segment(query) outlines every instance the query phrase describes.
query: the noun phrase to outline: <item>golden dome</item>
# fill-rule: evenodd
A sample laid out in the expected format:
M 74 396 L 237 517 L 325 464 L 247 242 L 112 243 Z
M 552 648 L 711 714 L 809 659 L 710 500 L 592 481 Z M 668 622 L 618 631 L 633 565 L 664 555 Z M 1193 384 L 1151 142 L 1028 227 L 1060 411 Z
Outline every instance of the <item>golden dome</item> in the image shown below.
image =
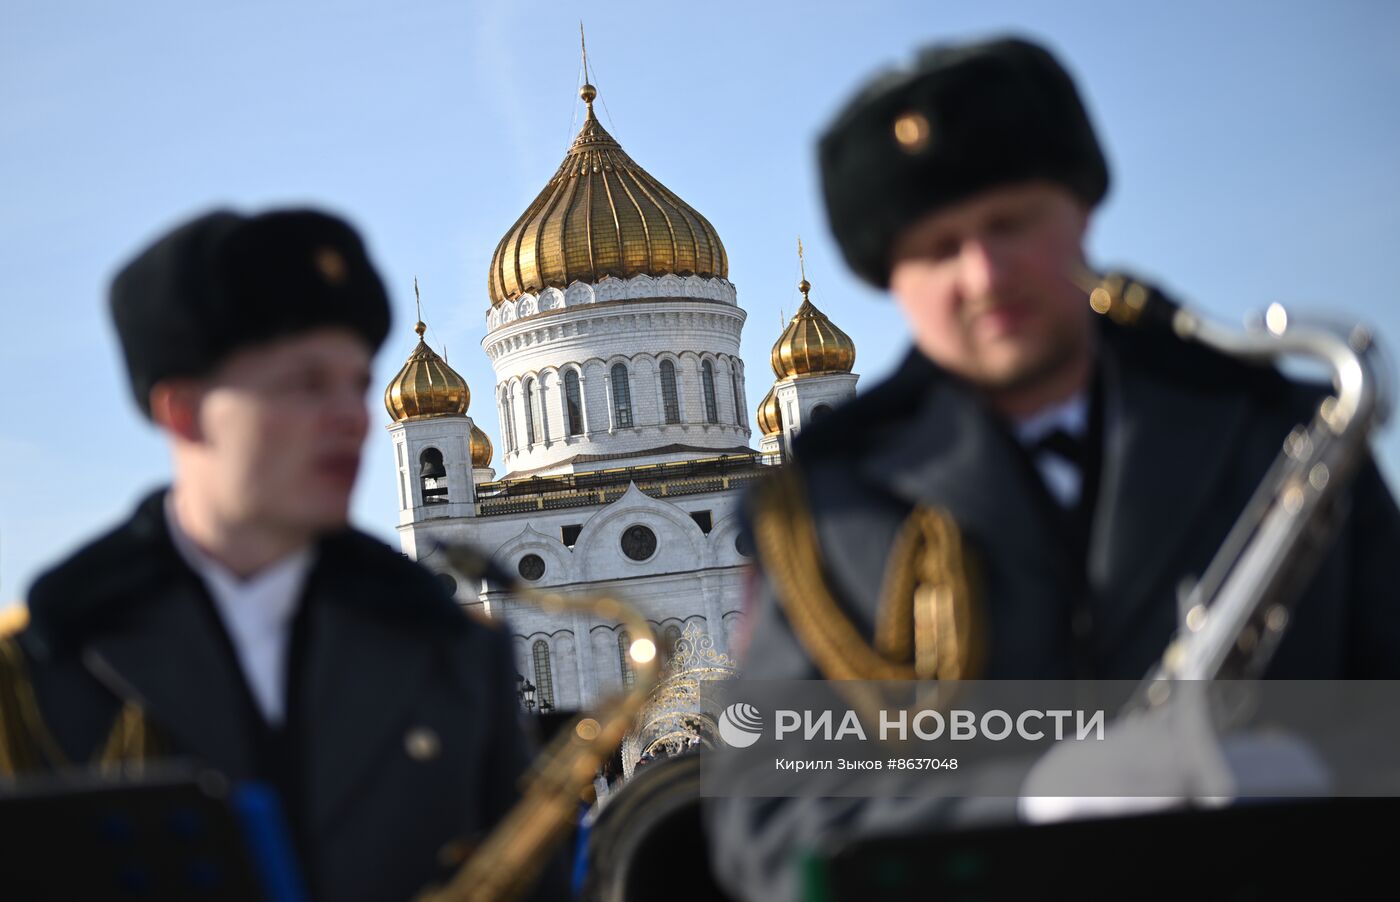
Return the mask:
M 782 422 L 780 406 L 775 393 L 776 385 L 771 387 L 760 403 L 757 410 L 757 422 L 764 436 L 771 436 L 779 434 L 782 430 Z
M 809 299 L 810 284 L 804 279 L 798 284 L 805 300 L 772 348 L 771 362 L 777 378 L 834 373 L 849 373 L 853 369 L 856 353 L 855 345 L 849 336 L 833 324 Z
M 385 390 L 385 407 L 395 422 L 406 419 L 450 415 L 464 415 L 469 408 L 470 394 L 466 381 L 429 347 L 423 339 L 427 327 L 420 321 L 414 326 L 420 341 L 404 365 Z
M 487 287 L 493 305 L 553 286 L 563 288 L 577 279 L 592 284 L 609 275 L 617 277 L 673 274 L 727 277 L 727 256 L 716 231 L 705 218 L 631 160 L 595 117 L 592 103 L 597 90 L 587 83 L 580 92 L 587 105 L 586 120 L 554 177 L 501 240 L 493 254 Z
M 473 468 L 489 468 L 492 462 L 493 448 L 488 436 L 473 422 L 470 434 L 470 455 Z

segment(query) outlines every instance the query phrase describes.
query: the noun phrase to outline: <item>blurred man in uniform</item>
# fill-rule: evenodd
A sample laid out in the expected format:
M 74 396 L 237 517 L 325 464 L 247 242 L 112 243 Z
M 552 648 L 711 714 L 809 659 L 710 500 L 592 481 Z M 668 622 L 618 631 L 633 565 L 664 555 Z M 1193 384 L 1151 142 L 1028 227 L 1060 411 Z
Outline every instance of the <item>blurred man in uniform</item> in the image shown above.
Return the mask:
M 405 900 L 442 873 L 512 805 L 525 759 L 507 634 L 465 615 L 430 573 L 346 522 L 369 419 L 366 404 L 371 359 L 388 332 L 390 313 L 386 292 L 356 232 L 341 219 L 308 209 L 249 215 L 217 211 L 182 225 L 143 251 L 116 275 L 110 304 L 136 403 L 168 440 L 173 462 L 173 485 L 144 499 L 130 519 L 41 575 L 28 596 L 30 624 L 16 637 L 0 642 L 0 777 L 167 758 L 194 759 L 237 781 L 260 780 L 277 789 L 313 896 L 333 900 Z
M 1247 365 L 1158 330 L 1126 328 L 1092 312 L 1081 280 L 1086 230 L 1110 183 L 1105 159 L 1071 78 L 1049 52 L 1027 41 L 1011 39 L 927 49 L 913 66 L 876 77 L 837 117 L 820 141 L 820 169 L 830 225 L 848 263 L 867 282 L 889 291 L 908 323 L 913 346 L 893 376 L 800 434 L 783 491 L 761 491 L 752 506 L 763 588 L 752 604 L 744 676 L 755 679 L 1142 679 L 1159 659 L 1178 622 L 1177 587 L 1185 576 L 1202 573 L 1295 425 L 1310 421 L 1322 394 L 1267 367 Z M 1350 491 L 1350 514 L 1293 616 L 1267 675 L 1314 679 L 1400 676 L 1400 556 L 1400 513 L 1369 457 Z M 965 823 L 966 809 L 932 800 L 719 799 L 710 813 L 717 867 L 747 899 L 791 896 L 795 855 L 831 838 Z M 942 542 L 957 642 L 926 657 L 909 637 L 920 632 L 908 590 L 916 578 L 908 549 Z M 940 512 L 932 527 L 910 515 L 916 511 Z M 1009 802 L 996 816 L 1015 817 Z

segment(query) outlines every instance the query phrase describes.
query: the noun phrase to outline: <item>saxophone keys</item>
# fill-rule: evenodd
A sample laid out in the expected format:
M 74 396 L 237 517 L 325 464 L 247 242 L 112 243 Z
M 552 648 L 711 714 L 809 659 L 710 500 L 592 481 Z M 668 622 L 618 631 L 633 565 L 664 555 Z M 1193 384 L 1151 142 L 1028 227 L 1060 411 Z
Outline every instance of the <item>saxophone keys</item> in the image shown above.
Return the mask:
M 1177 641 L 1173 641 L 1164 654 L 1163 659 L 1164 669 L 1170 673 L 1177 673 L 1184 662 L 1185 651 L 1182 641 Z
M 1285 440 L 1284 447 L 1287 454 L 1295 460 L 1303 460 L 1312 454 L 1312 442 L 1307 429 L 1302 426 L 1296 426 Z
M 1281 500 L 1284 510 L 1290 515 L 1296 515 L 1301 511 L 1304 501 L 1304 493 L 1302 487 L 1297 484 L 1290 484 L 1283 492 Z
M 1319 416 L 1334 433 L 1341 434 L 1345 429 L 1347 424 L 1345 420 L 1338 416 L 1338 399 L 1334 396 L 1329 396 L 1322 401 L 1319 408 Z

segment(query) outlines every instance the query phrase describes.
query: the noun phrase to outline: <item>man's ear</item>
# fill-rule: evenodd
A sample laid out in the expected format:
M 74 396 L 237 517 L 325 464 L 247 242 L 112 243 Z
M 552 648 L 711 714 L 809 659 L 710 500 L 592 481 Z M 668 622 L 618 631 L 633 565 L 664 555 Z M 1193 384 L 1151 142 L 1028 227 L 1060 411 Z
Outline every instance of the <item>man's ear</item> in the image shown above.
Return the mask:
M 1081 241 L 1087 236 L 1095 220 L 1095 215 L 1097 211 L 1097 207 L 1081 202 L 1080 203 L 1080 229 Z
M 197 442 L 203 440 L 198 413 L 203 395 L 202 387 L 193 380 L 181 379 L 159 381 L 151 388 L 150 397 L 151 418 L 160 427 L 174 436 L 188 442 Z

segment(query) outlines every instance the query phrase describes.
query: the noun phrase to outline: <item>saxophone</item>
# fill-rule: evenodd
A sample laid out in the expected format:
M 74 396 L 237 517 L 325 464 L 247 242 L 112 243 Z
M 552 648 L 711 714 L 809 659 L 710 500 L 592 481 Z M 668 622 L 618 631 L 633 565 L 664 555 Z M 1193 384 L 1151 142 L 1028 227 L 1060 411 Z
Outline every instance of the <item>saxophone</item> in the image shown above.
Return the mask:
M 1216 326 L 1147 285 L 1121 275 L 1102 276 L 1086 271 L 1076 279 L 1089 294 L 1091 309 L 1127 326 L 1171 329 L 1176 335 L 1240 359 L 1263 363 L 1294 356 L 1320 362 L 1330 370 L 1334 392 L 1319 404 L 1310 422 L 1297 425 L 1202 576 L 1181 588 L 1179 629 L 1127 708 L 1131 711 L 1162 706 L 1182 681 L 1252 679 L 1262 675 L 1288 625 L 1293 604 L 1316 571 L 1346 513 L 1349 486 L 1368 454 L 1370 436 L 1388 418 L 1391 390 L 1387 363 L 1370 332 L 1361 325 L 1345 328 L 1294 322 L 1282 305 L 1270 305 L 1261 322 L 1243 333 Z
M 647 621 L 633 608 L 616 599 L 604 596 L 571 598 L 522 586 L 489 559 L 471 546 L 442 544 L 438 546 L 452 569 L 471 579 L 487 579 L 509 587 L 513 595 L 546 611 L 560 613 L 587 612 L 604 621 L 620 621 L 632 637 L 629 653 L 636 679 L 631 690 L 604 703 L 593 716 L 579 717 L 541 752 L 525 782 L 521 798 L 446 884 L 428 889 L 417 897 L 417 902 L 501 902 L 521 897 L 537 878 L 552 849 L 575 821 L 581 795 L 591 784 L 597 772 L 621 744 L 656 681 L 658 668 L 656 638 Z

